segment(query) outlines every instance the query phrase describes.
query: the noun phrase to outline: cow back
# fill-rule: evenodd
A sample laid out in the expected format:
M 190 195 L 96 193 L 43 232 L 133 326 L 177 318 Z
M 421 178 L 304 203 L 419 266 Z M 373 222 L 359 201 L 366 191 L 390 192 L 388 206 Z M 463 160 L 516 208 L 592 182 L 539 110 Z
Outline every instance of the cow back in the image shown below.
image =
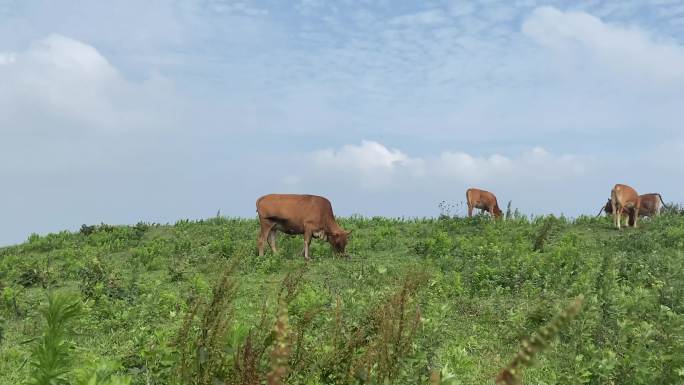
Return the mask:
M 493 193 L 488 191 L 475 188 L 471 188 L 466 191 L 466 196 L 469 203 L 475 203 L 496 204 L 496 198 Z
M 627 185 L 621 184 L 616 184 L 612 191 L 611 198 L 615 200 L 616 205 L 619 207 L 634 207 L 638 206 L 639 200 L 639 196 L 635 189 Z
M 640 209 L 639 214 L 649 216 L 656 214 L 658 211 L 661 201 L 659 194 L 655 193 L 646 194 L 640 195 Z
M 312 195 L 288 194 L 271 194 L 260 197 L 257 201 L 257 211 L 260 217 L 275 221 L 282 224 L 290 224 L 299 228 L 304 226 L 304 224 L 310 224 L 320 228 L 325 228 L 329 221 L 334 219 L 331 205 L 328 199 L 320 196 Z

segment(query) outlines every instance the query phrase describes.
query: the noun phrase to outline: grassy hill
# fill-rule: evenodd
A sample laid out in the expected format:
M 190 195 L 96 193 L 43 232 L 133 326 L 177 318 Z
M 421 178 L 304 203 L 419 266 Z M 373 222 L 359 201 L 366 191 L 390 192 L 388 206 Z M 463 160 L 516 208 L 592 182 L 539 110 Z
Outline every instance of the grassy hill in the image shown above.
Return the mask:
M 303 239 L 279 234 L 280 255 L 256 256 L 257 220 L 217 218 L 194 222 L 180 221 L 173 225 L 85 226 L 78 232 L 31 236 L 25 244 L 0 249 L 0 384 L 20 384 L 44 371 L 50 362 L 43 345 L 52 337 L 64 343 L 49 354 L 63 357 L 64 383 L 159 384 L 185 383 L 230 384 L 286 383 L 291 384 L 423 383 L 492 384 L 497 373 L 511 361 L 524 338 L 529 337 L 579 294 L 585 295 L 582 312 L 549 341 L 549 349 L 539 354 L 535 365 L 523 371 L 524 384 L 684 384 L 684 215 L 665 215 L 642 223 L 641 229 L 614 230 L 607 218 L 517 218 L 495 223 L 484 217 L 406 220 L 381 218 L 342 218 L 342 227 L 354 230 L 346 259 L 332 255 L 327 244 L 313 241 L 313 261 L 305 264 L 300 254 Z M 54 315 L 71 303 L 78 312 L 74 318 L 55 325 Z M 42 314 L 51 291 L 52 310 Z

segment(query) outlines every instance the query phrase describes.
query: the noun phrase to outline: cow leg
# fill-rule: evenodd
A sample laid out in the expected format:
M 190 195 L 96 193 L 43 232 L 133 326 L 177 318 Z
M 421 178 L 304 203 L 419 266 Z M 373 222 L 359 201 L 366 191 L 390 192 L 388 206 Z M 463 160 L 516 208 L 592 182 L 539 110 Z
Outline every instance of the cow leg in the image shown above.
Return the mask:
M 621 219 L 623 215 L 624 211 L 624 210 L 621 206 L 619 209 L 618 207 L 617 224 L 617 228 L 620 229 L 621 229 Z
M 472 217 L 473 207 L 469 202 L 468 205 L 468 217 Z
M 304 235 L 304 257 L 306 261 L 310 261 L 309 252 L 309 246 L 311 241 L 312 235 L 312 231 L 310 230 L 305 230 Z
M 613 197 L 611 203 L 613 215 L 613 222 L 614 226 L 615 226 L 619 225 L 617 223 L 618 210 L 616 202 L 615 197 Z
M 258 253 L 260 257 L 263 256 L 265 243 L 270 233 L 274 226 L 274 224 L 266 219 L 260 218 L 261 229 L 258 241 Z
M 634 228 L 637 228 L 637 223 L 640 209 L 640 205 L 636 205 L 633 210 L 633 214 L 634 218 L 633 225 Z
M 273 253 L 275 254 L 277 253 L 276 242 L 276 236 L 277 230 L 274 228 L 270 230 L 270 231 L 267 239 Z

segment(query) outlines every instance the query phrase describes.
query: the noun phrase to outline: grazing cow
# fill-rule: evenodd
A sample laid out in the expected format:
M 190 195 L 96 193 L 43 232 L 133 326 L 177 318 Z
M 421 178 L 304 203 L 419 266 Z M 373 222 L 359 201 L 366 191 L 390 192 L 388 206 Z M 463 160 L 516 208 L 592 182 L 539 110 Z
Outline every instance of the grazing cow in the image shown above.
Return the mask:
M 281 231 L 288 234 L 304 234 L 304 248 L 303 252 L 305 259 L 309 260 L 309 247 L 312 237 L 328 241 L 336 252 L 343 253 L 345 249 L 350 231 L 346 232 L 336 223 L 330 201 L 322 196 L 287 194 L 271 194 L 260 197 L 256 202 L 256 206 L 261 228 L 258 244 L 259 256 L 263 256 L 265 240 L 269 242 L 272 252 L 276 253 L 276 231 Z
M 647 216 L 648 217 L 652 217 L 660 214 L 661 207 L 666 206 L 663 200 L 661 195 L 658 193 L 649 193 L 640 195 L 641 205 L 638 215 L 641 217 Z M 612 207 L 612 200 L 609 198 L 605 206 L 602 208 L 597 216 L 603 211 L 607 214 L 613 214 Z M 631 210 L 629 212 L 631 215 Z
M 626 209 L 629 214 L 630 210 L 634 219 L 633 223 L 633 227 L 637 228 L 638 215 L 633 215 L 640 212 L 640 198 L 635 189 L 623 184 L 616 184 L 611 191 L 611 207 L 613 214 L 614 222 L 619 230 L 621 227 L 621 218 Z
M 639 196 L 640 200 L 640 204 L 639 215 L 652 217 L 660 214 L 661 207 L 665 206 L 662 196 L 658 193 L 647 193 Z
M 469 188 L 466 192 L 467 203 L 468 207 L 468 216 L 472 217 L 473 208 L 477 208 L 488 212 L 496 218 L 500 218 L 502 216 L 502 212 L 499 207 L 495 195 L 487 191 L 475 188 Z

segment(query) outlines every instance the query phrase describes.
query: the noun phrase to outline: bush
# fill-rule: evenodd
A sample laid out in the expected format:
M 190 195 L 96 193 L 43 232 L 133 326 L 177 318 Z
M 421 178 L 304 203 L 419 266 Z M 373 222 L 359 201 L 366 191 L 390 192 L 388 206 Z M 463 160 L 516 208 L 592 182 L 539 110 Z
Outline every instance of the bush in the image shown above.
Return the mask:
M 84 266 L 80 270 L 78 275 L 81 281 L 79 285 L 81 292 L 85 298 L 94 299 L 96 300 L 103 296 L 113 299 L 121 299 L 125 297 L 126 293 L 120 282 L 118 274 L 114 272 L 97 258 L 93 258 Z
M 451 255 L 452 250 L 454 246 L 454 243 L 448 233 L 444 231 L 439 231 L 423 241 L 419 241 L 414 247 L 415 252 L 419 255 L 424 257 L 443 258 Z

